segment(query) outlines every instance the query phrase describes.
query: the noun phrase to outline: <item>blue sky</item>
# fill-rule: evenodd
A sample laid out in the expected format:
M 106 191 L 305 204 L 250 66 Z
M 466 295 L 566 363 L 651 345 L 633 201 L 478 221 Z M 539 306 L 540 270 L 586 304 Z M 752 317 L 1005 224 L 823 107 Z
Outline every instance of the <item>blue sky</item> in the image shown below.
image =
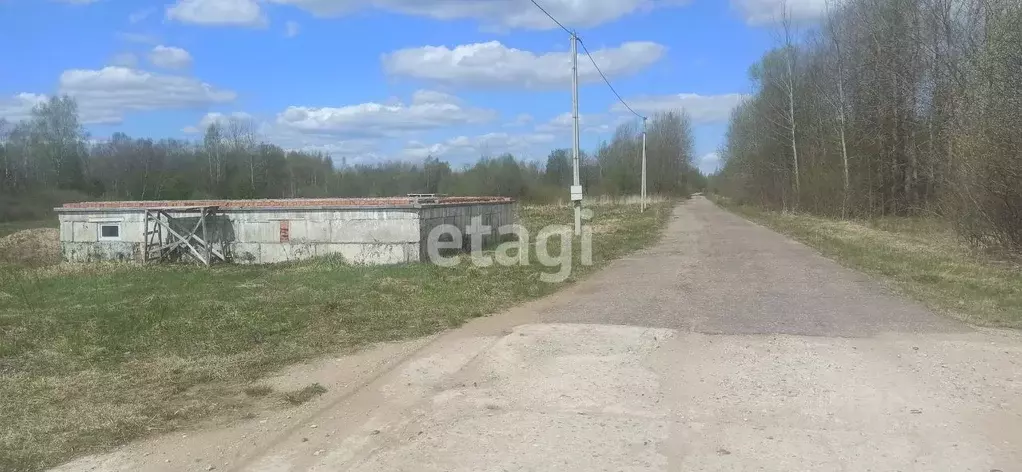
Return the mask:
M 93 138 L 102 140 L 118 130 L 136 136 L 199 139 L 204 125 L 233 115 L 252 125 L 263 139 L 291 148 L 323 150 L 352 162 L 437 156 L 457 165 L 504 152 L 539 160 L 555 147 L 571 147 L 569 37 L 526 0 L 0 0 L 0 44 L 6 45 L 0 68 L 0 116 L 12 122 L 24 118 L 35 103 L 57 92 L 77 97 L 84 122 Z M 624 99 L 643 115 L 683 108 L 694 118 L 700 168 L 712 172 L 731 108 L 749 91 L 747 68 L 774 43 L 774 20 L 784 8 L 783 0 L 544 0 L 539 2 L 563 23 L 575 29 Z M 616 124 L 638 121 L 622 108 L 584 56 L 580 56 L 582 147 L 592 149 L 612 136 Z M 798 19 L 811 19 L 822 11 L 824 0 L 788 0 L 787 7 Z

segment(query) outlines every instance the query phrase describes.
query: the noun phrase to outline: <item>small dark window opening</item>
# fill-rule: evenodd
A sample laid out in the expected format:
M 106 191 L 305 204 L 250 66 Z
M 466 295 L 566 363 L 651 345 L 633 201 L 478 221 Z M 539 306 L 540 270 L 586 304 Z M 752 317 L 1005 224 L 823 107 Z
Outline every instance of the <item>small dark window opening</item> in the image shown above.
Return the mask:
M 101 237 L 106 238 L 119 238 L 119 229 L 120 229 L 118 225 L 102 225 L 101 228 Z

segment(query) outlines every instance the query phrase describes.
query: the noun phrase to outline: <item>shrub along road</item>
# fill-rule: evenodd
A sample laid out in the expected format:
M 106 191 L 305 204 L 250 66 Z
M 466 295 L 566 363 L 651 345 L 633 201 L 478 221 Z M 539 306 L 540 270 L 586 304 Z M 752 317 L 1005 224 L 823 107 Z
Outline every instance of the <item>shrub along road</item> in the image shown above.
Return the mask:
M 263 419 L 229 432 L 207 432 L 185 441 L 172 437 L 71 463 L 62 470 L 179 470 L 196 465 L 236 470 L 394 470 L 437 471 L 504 470 L 951 470 L 973 471 L 1008 470 L 1022 462 L 1022 399 L 1019 394 L 1022 339 L 1016 331 L 969 327 L 888 292 L 881 284 L 826 259 L 810 249 L 697 198 L 677 207 L 661 243 L 617 261 L 577 286 L 496 316 L 478 319 L 410 352 L 409 357 L 343 396 L 323 400 L 315 411 L 253 441 Z

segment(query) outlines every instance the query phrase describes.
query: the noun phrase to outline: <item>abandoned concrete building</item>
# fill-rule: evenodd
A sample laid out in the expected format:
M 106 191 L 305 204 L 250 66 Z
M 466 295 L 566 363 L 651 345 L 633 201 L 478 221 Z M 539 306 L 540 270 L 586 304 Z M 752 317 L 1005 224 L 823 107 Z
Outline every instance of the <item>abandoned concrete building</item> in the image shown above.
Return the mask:
M 426 241 L 431 230 L 441 224 L 452 224 L 465 233 L 473 218 L 479 216 L 482 224 L 493 227 L 489 237 L 495 236 L 498 227 L 516 222 L 517 206 L 513 199 L 502 197 L 439 197 L 431 195 L 411 195 L 407 197 L 257 200 L 153 201 L 69 203 L 55 209 L 60 221 L 60 244 L 63 259 L 68 262 L 106 261 L 152 262 L 174 260 L 191 260 L 206 264 L 218 262 L 245 263 L 276 263 L 337 254 L 350 263 L 376 265 L 428 261 Z

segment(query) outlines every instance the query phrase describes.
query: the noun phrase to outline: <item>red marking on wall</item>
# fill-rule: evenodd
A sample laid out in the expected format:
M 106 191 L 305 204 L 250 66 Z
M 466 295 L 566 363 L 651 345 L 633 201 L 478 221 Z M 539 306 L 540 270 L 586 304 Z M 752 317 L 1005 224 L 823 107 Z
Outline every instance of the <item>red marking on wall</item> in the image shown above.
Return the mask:
M 280 243 L 288 243 L 290 239 L 289 234 L 289 221 L 280 221 Z

